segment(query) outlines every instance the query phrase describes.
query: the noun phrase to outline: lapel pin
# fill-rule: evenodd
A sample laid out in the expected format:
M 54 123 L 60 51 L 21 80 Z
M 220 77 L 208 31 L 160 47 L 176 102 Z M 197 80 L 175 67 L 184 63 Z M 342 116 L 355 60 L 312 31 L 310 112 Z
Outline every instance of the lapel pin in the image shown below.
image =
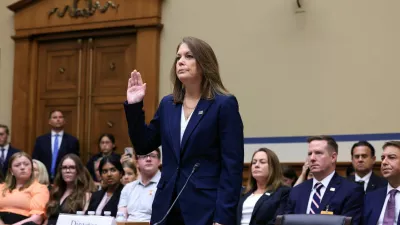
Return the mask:
M 202 115 L 203 114 L 203 110 L 202 110 L 198 112 L 198 115 Z
M 336 189 L 332 187 L 331 189 L 330 187 L 330 191 L 334 192 L 335 190 Z
M 272 193 L 266 192 L 265 195 L 270 196 L 271 194 Z

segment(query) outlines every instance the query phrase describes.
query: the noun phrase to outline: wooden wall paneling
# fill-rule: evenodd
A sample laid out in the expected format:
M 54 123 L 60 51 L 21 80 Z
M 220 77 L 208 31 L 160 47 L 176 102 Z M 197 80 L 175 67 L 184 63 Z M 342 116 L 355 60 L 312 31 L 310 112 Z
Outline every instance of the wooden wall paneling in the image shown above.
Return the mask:
M 159 34 L 162 27 L 161 20 L 161 0 L 112 0 L 119 5 L 118 10 L 110 9 L 104 13 L 96 12 L 92 16 L 82 17 L 71 17 L 68 11 L 62 18 L 55 14 L 50 15 L 49 12 L 56 7 L 60 9 L 77 2 L 77 11 L 88 7 L 88 1 L 66 0 L 21 0 L 7 7 L 14 12 L 15 42 L 14 85 L 13 96 L 12 141 L 15 146 L 31 152 L 33 148 L 35 138 L 48 129 L 48 114 L 50 110 L 57 108 L 65 110 L 67 124 L 66 131 L 78 137 L 81 144 L 81 152 L 85 161 L 92 150 L 92 141 L 98 139 L 90 133 L 105 125 L 102 120 L 98 125 L 94 124 L 91 117 L 95 106 L 97 118 L 105 120 L 111 115 L 121 114 L 121 118 L 126 118 L 121 113 L 122 102 L 126 99 L 125 92 L 128 79 L 132 70 L 136 68 L 144 74 L 144 79 L 148 83 L 146 100 L 146 116 L 148 121 L 152 118 L 158 105 Z M 55 72 L 65 63 L 68 67 L 63 76 Z M 129 145 L 121 133 L 119 140 L 124 147 Z M 74 47 L 73 42 L 80 38 L 81 48 Z M 102 49 L 97 56 L 95 50 L 96 41 L 98 41 L 98 50 Z M 124 130 L 121 121 L 115 120 L 119 127 Z M 103 61 L 95 66 L 96 58 Z M 110 66 L 111 59 L 115 59 L 115 65 Z M 114 71 L 103 72 L 115 66 Z M 105 4 L 107 0 L 100 0 L 101 5 Z M 123 57 L 124 69 L 120 66 Z M 106 40 L 115 38 L 112 42 Z
M 126 121 L 125 116 L 124 108 L 122 102 L 127 98 L 124 96 L 113 96 L 111 97 L 94 97 L 93 100 L 92 113 L 91 117 L 93 121 L 91 124 L 91 132 L 92 137 L 90 139 L 90 150 L 91 155 L 98 153 L 98 140 L 99 136 L 103 133 L 110 133 L 115 136 L 117 149 L 116 148 L 117 153 L 123 154 L 125 147 L 131 146 L 130 141 L 128 134 L 128 129 Z
M 141 74 L 144 81 L 147 85 L 146 90 L 146 94 L 144 100 L 145 114 L 146 122 L 150 122 L 154 115 L 159 103 L 158 94 L 159 96 L 159 43 L 160 27 L 155 27 L 153 28 L 147 28 L 138 30 L 137 37 L 136 67 L 136 68 Z M 165 71 L 162 72 L 169 74 L 169 73 Z
M 114 3 L 119 4 L 118 10 L 109 8 L 107 12 L 101 13 L 97 11 L 93 16 L 73 18 L 67 13 L 64 17 L 60 18 L 55 14 L 49 16 L 49 12 L 56 7 L 61 11 L 67 5 L 72 6 L 73 0 L 38 0 L 24 5 L 18 2 L 7 7 L 16 13 L 14 18 L 15 22 L 16 36 L 24 36 L 32 34 L 49 33 L 90 29 L 96 29 L 127 26 L 134 24 L 137 26 L 148 26 L 160 24 L 161 20 L 161 0 L 112 0 Z M 78 1 L 78 8 L 87 8 L 87 1 Z M 102 6 L 109 0 L 99 0 Z M 19 2 L 27 2 L 30 0 L 22 0 Z
M 28 39 L 15 39 L 15 51 L 14 70 L 13 95 L 12 111 L 11 134 L 11 141 L 12 145 L 24 151 L 30 151 L 29 138 L 29 130 L 31 123 L 30 118 L 32 118 L 31 109 L 34 108 L 34 102 L 32 102 L 30 87 L 31 83 L 33 82 L 30 71 L 30 57 L 32 49 L 32 42 Z

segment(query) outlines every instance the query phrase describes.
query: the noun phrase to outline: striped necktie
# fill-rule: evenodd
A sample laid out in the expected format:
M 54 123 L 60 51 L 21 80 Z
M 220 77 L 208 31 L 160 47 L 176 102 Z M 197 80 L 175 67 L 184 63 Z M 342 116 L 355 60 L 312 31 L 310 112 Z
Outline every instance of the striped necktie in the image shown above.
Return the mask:
M 314 185 L 315 192 L 312 200 L 309 214 L 320 214 L 321 210 L 320 208 L 320 204 L 322 199 L 321 193 L 321 189 L 323 186 L 323 184 L 319 182 Z

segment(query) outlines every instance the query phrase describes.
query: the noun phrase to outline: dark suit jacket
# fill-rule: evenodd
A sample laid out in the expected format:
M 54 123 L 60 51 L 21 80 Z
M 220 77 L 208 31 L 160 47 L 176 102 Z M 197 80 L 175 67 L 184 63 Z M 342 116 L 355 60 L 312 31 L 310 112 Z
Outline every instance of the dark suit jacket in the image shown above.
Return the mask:
M 363 214 L 363 220 L 362 218 L 363 225 L 376 225 L 380 216 L 387 194 L 387 185 L 386 187 L 382 187 L 375 190 L 367 193 L 365 197 L 364 209 Z M 397 225 L 400 225 L 400 213 L 398 219 Z
M 387 187 L 387 180 L 382 177 L 378 176 L 372 172 L 366 191 L 367 192 L 369 192 L 377 189 L 383 187 Z M 351 175 L 353 176 L 349 176 L 348 179 L 354 182 L 355 182 L 355 175 Z
M 115 191 L 109 200 L 104 207 L 102 211 L 102 215 L 104 216 L 104 212 L 106 211 L 110 211 L 111 212 L 111 216 L 116 217 L 116 215 L 118 211 L 118 205 L 121 193 L 122 190 L 124 186 L 121 184 Z M 96 211 L 101 201 L 106 193 L 106 190 L 99 190 L 92 194 L 88 208 L 87 212 L 90 211 Z
M 8 164 L 9 160 L 14 153 L 20 152 L 20 150 L 12 147 L 10 143 L 7 155 L 5 160 L 4 165 L 1 172 L 3 173 L 4 177 L 5 178 L 7 174 L 8 166 Z
M 181 142 L 180 140 L 180 132 L 182 104 L 175 104 L 171 95 L 163 98 L 154 117 L 149 125 L 145 124 L 144 112 L 142 110 L 143 102 L 132 104 L 125 104 L 125 109 L 129 130 L 129 135 L 134 148 L 138 154 L 148 154 L 161 145 L 163 153 L 163 164 L 162 173 L 152 207 L 151 224 L 161 220 L 170 206 L 175 193 L 180 191 L 196 163 L 200 165 L 187 184 L 178 201 L 185 224 L 196 225 L 207 225 L 216 222 L 226 225 L 236 225 L 236 211 L 241 192 L 244 152 L 244 141 L 243 126 L 239 111 L 238 102 L 234 96 L 227 96 L 217 95 L 212 100 L 200 99 L 189 121 Z
M 37 137 L 32 155 L 32 158 L 41 161 L 45 165 L 48 172 L 50 178 L 51 167 L 52 161 L 52 154 L 51 137 L 51 133 L 49 133 L 44 135 Z M 61 144 L 58 153 L 56 164 L 57 166 L 62 158 L 66 155 L 70 153 L 75 154 L 79 156 L 79 142 L 77 138 L 71 135 L 64 132 Z
M 352 224 L 356 225 L 360 224 L 363 204 L 364 202 L 364 192 L 363 187 L 340 176 L 335 172 L 322 198 L 320 208 L 325 211 L 328 206 L 329 211 L 333 211 L 333 215 L 341 215 L 351 217 L 353 217 Z M 287 205 L 285 210 L 285 214 L 306 214 L 309 199 L 312 189 L 313 179 L 310 179 L 292 188 Z
M 291 188 L 285 186 L 281 186 L 274 192 L 270 193 L 268 192 L 260 197 L 254 207 L 249 225 L 275 225 L 275 219 L 279 212 L 281 212 L 284 210 Z M 238 205 L 237 212 L 236 217 L 237 215 L 236 223 L 237 225 L 241 224 L 243 205 L 244 201 L 254 192 L 250 191 L 243 196 L 241 198 Z M 269 193 L 270 195 L 266 194 Z

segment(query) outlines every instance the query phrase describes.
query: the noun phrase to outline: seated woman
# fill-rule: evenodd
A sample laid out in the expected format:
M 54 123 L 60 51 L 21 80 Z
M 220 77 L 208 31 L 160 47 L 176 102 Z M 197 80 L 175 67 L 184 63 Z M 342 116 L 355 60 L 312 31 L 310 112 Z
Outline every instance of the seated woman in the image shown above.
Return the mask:
M 237 212 L 237 225 L 274 224 L 276 216 L 283 211 L 287 201 L 290 192 L 290 188 L 284 185 L 282 169 L 278 158 L 272 150 L 265 148 L 261 148 L 253 154 L 251 168 L 249 172 L 249 178 L 245 193 L 246 193 L 239 201 Z
M 119 158 L 120 159 L 121 156 L 119 154 L 115 153 L 116 148 L 115 141 L 115 137 L 111 134 L 106 134 L 103 134 L 99 137 L 98 142 L 99 153 L 91 157 L 88 161 L 86 166 L 91 175 L 93 180 L 96 182 L 100 182 L 101 181 L 97 179 L 95 172 L 95 163 L 97 159 L 103 157 L 107 156 L 112 155 Z
M 137 179 L 138 176 L 137 171 L 137 167 L 133 162 L 129 161 L 126 161 L 122 164 L 124 172 L 124 176 L 122 177 L 121 182 L 123 185 L 127 185 L 126 184 L 131 182 Z
M 24 152 L 18 152 L 11 156 L 8 166 L 8 170 L 5 182 L 0 185 L 0 216 L 2 221 L 6 224 L 20 225 L 24 224 L 28 225 L 32 224 L 42 224 L 45 212 L 45 208 L 46 204 L 49 199 L 49 192 L 46 186 L 41 184 L 35 180 L 33 173 L 33 165 L 31 157 Z
M 41 184 L 48 186 L 49 186 L 50 182 L 49 183 L 49 178 L 47 170 L 44 164 L 41 162 L 35 159 L 33 159 L 33 163 L 34 175 L 35 179 Z
M 57 170 L 50 196 L 50 200 L 46 207 L 46 212 L 48 219 L 44 224 L 56 225 L 59 213 L 76 214 L 77 211 L 86 211 L 90 200 L 91 192 L 94 191 L 94 185 L 90 175 L 77 155 L 73 154 L 67 154 L 61 160 Z
M 111 211 L 111 216 L 116 217 L 118 209 L 118 204 L 123 186 L 120 181 L 123 175 L 124 175 L 124 171 L 120 162 L 119 158 L 112 156 L 107 156 L 102 158 L 100 162 L 99 169 L 104 186 L 104 189 L 98 191 L 93 194 L 90 201 L 87 211 L 95 211 L 97 215 L 104 215 L 104 211 Z

